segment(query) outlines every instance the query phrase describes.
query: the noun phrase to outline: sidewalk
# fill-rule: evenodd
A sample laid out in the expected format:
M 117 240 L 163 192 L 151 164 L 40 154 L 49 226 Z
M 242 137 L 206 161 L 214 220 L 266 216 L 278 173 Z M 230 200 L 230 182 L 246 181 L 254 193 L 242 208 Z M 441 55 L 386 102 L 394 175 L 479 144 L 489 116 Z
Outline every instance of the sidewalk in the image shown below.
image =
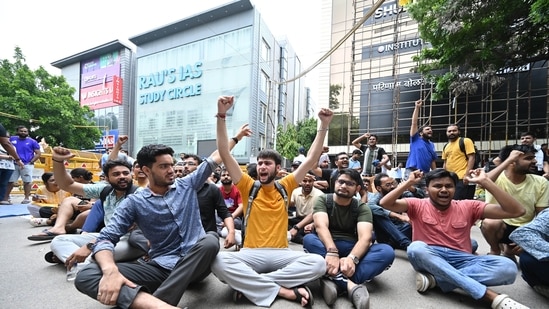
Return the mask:
M 0 283 L 0 307 L 4 309 L 36 309 L 111 308 L 102 305 L 77 291 L 71 282 L 67 282 L 65 278 L 66 271 L 63 266 L 50 264 L 44 261 L 44 256 L 49 250 L 49 242 L 35 242 L 27 240 L 27 236 L 40 232 L 44 227 L 33 228 L 24 217 L 0 218 L 0 260 L 1 266 L 0 275 L 2 279 Z M 396 251 L 397 256 L 391 268 L 366 285 L 370 291 L 372 308 L 396 308 L 400 309 L 415 308 L 489 308 L 490 306 L 474 300 L 467 296 L 454 293 L 443 294 L 439 289 L 431 290 L 424 294 L 419 294 L 415 289 L 415 274 L 403 251 Z M 200 284 L 188 290 L 180 302 L 179 307 L 216 309 L 221 308 L 257 308 L 247 300 L 238 305 L 232 302 L 231 289 L 211 275 Z M 513 285 L 492 288 L 498 292 L 510 295 L 518 301 L 532 308 L 548 308 L 549 300 L 534 292 L 519 276 Z M 321 295 L 318 282 L 310 284 L 315 300 L 314 308 L 328 308 Z M 297 303 L 277 298 L 271 307 L 276 309 L 301 308 Z M 477 227 L 472 229 L 472 236 L 479 241 L 479 254 L 486 254 L 488 248 Z M 332 308 L 354 308 L 348 299 L 341 296 Z M 301 246 L 292 244 L 292 249 L 301 250 Z M 13 196 L 15 202 L 19 202 L 18 196 Z

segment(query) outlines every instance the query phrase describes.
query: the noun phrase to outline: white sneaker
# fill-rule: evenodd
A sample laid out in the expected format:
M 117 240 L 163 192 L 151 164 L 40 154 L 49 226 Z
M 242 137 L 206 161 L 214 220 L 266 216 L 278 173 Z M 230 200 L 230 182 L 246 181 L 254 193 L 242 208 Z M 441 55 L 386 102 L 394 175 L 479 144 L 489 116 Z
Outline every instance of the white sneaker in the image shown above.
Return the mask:
M 436 281 L 433 275 L 426 273 L 417 272 L 416 275 L 416 290 L 421 293 L 433 288 L 436 286 Z
M 514 300 L 507 295 L 505 294 L 501 294 L 497 296 L 496 296 L 493 301 L 491 305 L 491 309 L 505 309 L 509 308 L 518 309 L 529 309 L 529 307 L 523 305 Z
M 47 223 L 48 219 L 46 218 L 34 218 L 34 217 L 29 220 L 29 222 L 30 224 L 35 227 L 43 226 L 47 226 L 48 225 Z

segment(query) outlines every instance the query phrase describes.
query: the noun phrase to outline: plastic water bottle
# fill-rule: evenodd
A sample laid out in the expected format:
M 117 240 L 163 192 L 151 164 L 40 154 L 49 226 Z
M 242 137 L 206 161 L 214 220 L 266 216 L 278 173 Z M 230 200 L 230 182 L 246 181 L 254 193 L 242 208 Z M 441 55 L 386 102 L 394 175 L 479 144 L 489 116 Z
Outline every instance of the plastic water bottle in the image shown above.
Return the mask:
M 69 281 L 74 281 L 77 275 L 78 271 L 77 263 L 75 263 L 71 268 L 67 270 L 66 276 L 66 280 Z

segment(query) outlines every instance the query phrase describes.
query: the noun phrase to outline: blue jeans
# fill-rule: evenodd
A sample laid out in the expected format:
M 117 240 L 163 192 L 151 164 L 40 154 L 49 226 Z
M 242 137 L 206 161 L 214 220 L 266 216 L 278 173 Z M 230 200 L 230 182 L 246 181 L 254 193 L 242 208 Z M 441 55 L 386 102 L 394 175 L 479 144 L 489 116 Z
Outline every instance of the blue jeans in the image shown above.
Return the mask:
M 0 201 L 4 200 L 7 189 L 8 184 L 11 176 L 14 171 L 15 170 L 5 169 L 0 169 Z
M 540 261 L 531 255 L 526 252 L 520 254 L 519 261 L 523 279 L 531 286 L 542 285 L 549 286 L 549 261 Z
M 385 243 L 396 249 L 401 249 L 405 250 L 411 242 L 412 227 L 411 224 L 404 222 L 396 222 L 384 216 L 373 215 L 373 222 L 376 239 L 377 243 Z
M 394 261 L 395 255 L 393 248 L 385 244 L 372 244 L 364 257 L 360 261 L 356 267 L 354 275 L 349 279 L 353 282 L 359 284 L 369 281 L 390 267 Z M 303 246 L 306 251 L 320 255 L 324 257 L 327 253 L 326 248 L 316 233 L 309 233 L 303 239 Z M 340 257 L 346 257 L 357 243 L 353 241 L 343 240 L 335 240 L 334 242 L 339 252 Z M 342 287 L 338 285 L 338 289 L 341 290 L 346 291 L 346 286 Z
M 518 270 L 514 262 L 505 257 L 492 255 L 485 255 L 479 256 L 464 252 L 440 246 L 428 245 L 421 241 L 413 241 L 407 249 L 408 260 L 416 271 L 430 273 L 435 277 L 437 284 L 443 292 L 448 292 L 460 288 L 477 300 L 482 298 L 486 292 L 487 286 L 505 285 L 512 284 L 515 280 Z

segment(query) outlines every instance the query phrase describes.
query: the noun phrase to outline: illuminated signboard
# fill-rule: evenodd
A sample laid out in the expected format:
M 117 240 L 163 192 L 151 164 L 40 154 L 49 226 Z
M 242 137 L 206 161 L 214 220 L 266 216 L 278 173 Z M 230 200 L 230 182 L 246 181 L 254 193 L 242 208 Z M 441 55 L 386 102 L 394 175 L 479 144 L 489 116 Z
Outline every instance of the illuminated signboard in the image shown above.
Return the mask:
M 122 104 L 123 100 L 122 84 L 123 80 L 120 76 L 121 68 L 119 51 L 105 54 L 100 57 L 81 62 L 80 102 L 81 106 L 89 106 L 92 110 L 120 105 Z

